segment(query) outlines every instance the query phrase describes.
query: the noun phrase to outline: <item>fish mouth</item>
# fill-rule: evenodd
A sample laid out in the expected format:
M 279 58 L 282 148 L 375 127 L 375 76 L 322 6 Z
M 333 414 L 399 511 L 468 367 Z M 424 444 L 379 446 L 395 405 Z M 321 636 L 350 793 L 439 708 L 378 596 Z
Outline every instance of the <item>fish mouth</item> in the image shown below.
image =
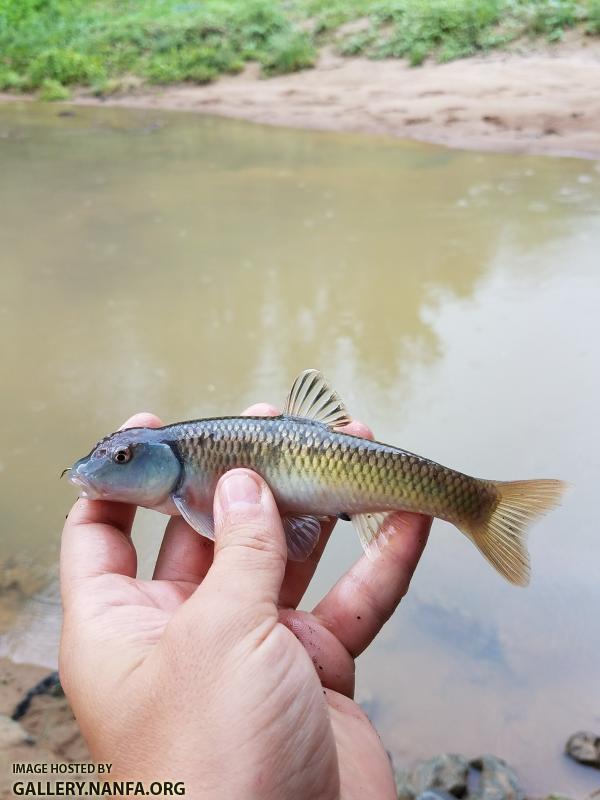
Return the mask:
M 86 499 L 97 499 L 101 497 L 101 495 L 92 485 L 88 478 L 81 475 L 78 466 L 70 470 L 68 474 L 68 480 L 79 489 L 79 497 Z

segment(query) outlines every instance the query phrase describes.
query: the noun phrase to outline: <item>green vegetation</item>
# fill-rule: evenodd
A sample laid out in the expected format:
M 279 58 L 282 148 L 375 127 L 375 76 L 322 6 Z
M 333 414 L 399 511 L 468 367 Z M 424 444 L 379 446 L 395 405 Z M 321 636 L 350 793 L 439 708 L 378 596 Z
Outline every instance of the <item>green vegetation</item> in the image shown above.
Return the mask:
M 60 81 L 50 78 L 45 78 L 41 83 L 39 96 L 41 100 L 50 101 L 63 101 L 69 98 L 70 95 L 68 90 Z
M 431 56 L 442 62 L 505 46 L 524 37 L 544 37 L 551 41 L 560 40 L 567 29 L 581 26 L 589 34 L 600 34 L 600 0 L 306 0 L 305 11 L 316 19 L 316 30 L 321 34 L 334 31 L 353 19 L 362 18 L 365 23 L 360 31 L 338 38 L 338 49 L 345 55 L 366 55 L 372 58 L 407 58 L 412 65 L 418 65 Z
M 0 90 L 19 91 L 39 90 L 44 99 L 65 99 L 72 85 L 84 86 L 99 94 L 120 90 L 121 81 L 132 76 L 154 85 L 186 81 L 205 83 L 224 73 L 238 73 L 248 61 L 258 62 L 267 76 L 289 72 L 313 65 L 319 46 L 331 40 L 341 54 L 404 58 L 416 66 L 430 56 L 441 62 L 504 46 L 523 37 L 544 37 L 550 41 L 559 40 L 567 29 L 579 27 L 585 35 L 600 35 L 600 0 L 0 0 Z
M 277 0 L 206 0 L 202 2 L 187 2 L 180 0 L 147 0 L 143 2 L 108 0 L 0 0 L 0 88 L 30 90 L 39 88 L 49 79 L 65 87 L 77 84 L 91 87 L 98 92 L 118 85 L 116 78 L 133 74 L 152 84 L 164 84 L 182 81 L 207 82 L 221 74 L 239 72 L 248 60 L 262 63 L 266 75 L 286 72 L 313 65 L 316 53 L 312 37 L 298 29 Z

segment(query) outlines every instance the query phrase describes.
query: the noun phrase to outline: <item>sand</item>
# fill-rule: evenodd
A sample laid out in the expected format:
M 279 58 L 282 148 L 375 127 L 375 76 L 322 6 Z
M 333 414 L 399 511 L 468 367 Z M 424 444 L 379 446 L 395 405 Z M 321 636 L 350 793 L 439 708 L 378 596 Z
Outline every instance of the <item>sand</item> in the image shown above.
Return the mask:
M 323 50 L 315 68 L 271 79 L 261 79 L 257 65 L 251 65 L 239 76 L 225 77 L 207 86 L 181 85 L 159 88 L 142 87 L 133 79 L 130 91 L 102 99 L 80 91 L 73 99 L 74 104 L 101 105 L 175 110 L 219 115 L 276 126 L 380 134 L 441 144 L 463 149 L 600 158 L 600 40 L 573 34 L 572 40 L 556 45 L 519 45 L 517 49 L 441 64 L 430 62 L 416 69 L 399 60 L 375 61 L 363 58 L 341 58 L 330 47 Z M 0 93 L 0 101 L 16 98 Z
M 502 52 L 441 65 L 430 62 L 416 69 L 398 60 L 374 61 L 362 58 L 345 59 L 325 48 L 315 69 L 270 79 L 261 79 L 255 65 L 237 77 L 227 77 L 207 86 L 184 85 L 152 90 L 139 90 L 104 100 L 79 95 L 77 103 L 178 110 L 213 114 L 277 126 L 381 134 L 436 143 L 466 149 L 600 158 L 600 41 L 580 37 L 557 46 L 538 46 L 535 51 Z
M 21 732 L 29 737 L 19 740 L 19 728 L 11 726 L 6 717 L 11 715 L 15 707 L 29 689 L 48 674 L 48 669 L 32 665 L 14 663 L 7 659 L 0 659 L 0 799 L 13 797 L 10 788 L 15 777 L 12 773 L 12 764 L 19 762 L 35 762 L 40 763 L 84 761 L 89 759 L 89 754 L 67 700 L 62 696 L 42 695 L 34 698 L 28 711 L 20 721 Z

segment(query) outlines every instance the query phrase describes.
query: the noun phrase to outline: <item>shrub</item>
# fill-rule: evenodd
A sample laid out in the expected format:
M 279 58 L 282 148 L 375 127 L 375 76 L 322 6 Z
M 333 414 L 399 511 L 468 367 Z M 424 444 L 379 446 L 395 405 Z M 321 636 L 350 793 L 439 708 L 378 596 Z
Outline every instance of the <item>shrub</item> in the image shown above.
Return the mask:
M 600 0 L 588 0 L 588 18 L 587 31 L 591 34 L 600 34 Z
M 270 39 L 268 46 L 260 59 L 264 70 L 267 75 L 274 75 L 292 72 L 313 66 L 316 58 L 316 51 L 311 39 L 305 32 L 285 32 L 274 36 Z
M 47 78 L 42 81 L 39 97 L 41 100 L 48 101 L 63 101 L 69 99 L 70 95 L 69 90 L 58 81 L 54 79 Z
M 8 68 L 0 66 L 0 91 L 14 91 L 20 89 L 22 84 L 22 80 L 19 74 Z
M 537 0 L 537 2 L 529 4 L 525 11 L 528 32 L 534 35 L 545 35 L 555 40 L 561 36 L 565 28 L 573 27 L 579 19 L 579 10 L 578 3 L 574 0 Z
M 32 60 L 28 70 L 29 83 L 33 87 L 41 86 L 45 79 L 49 79 L 64 85 L 79 83 L 80 84 L 89 84 L 99 79 L 103 75 L 103 70 L 98 60 L 69 49 L 62 49 L 54 47 L 43 51 Z

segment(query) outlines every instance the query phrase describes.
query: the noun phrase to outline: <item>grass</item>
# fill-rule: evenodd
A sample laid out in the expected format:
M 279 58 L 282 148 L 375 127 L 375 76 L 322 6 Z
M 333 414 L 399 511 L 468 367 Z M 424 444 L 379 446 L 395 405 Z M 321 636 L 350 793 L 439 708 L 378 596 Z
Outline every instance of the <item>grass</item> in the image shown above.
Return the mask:
M 346 22 L 359 17 L 365 22 L 361 31 L 338 38 L 338 50 L 345 55 L 364 55 L 374 58 L 406 58 L 415 67 L 430 56 L 442 62 L 505 46 L 523 37 L 544 37 L 550 42 L 560 40 L 568 29 L 579 26 L 590 35 L 600 34 L 600 0 L 306 0 L 306 12 L 315 18 L 317 31 L 323 34 L 338 29 Z
M 557 42 L 568 29 L 578 27 L 588 35 L 600 35 L 600 0 L 0 0 L 0 91 L 39 91 L 44 99 L 66 99 L 72 86 L 90 87 L 97 95 L 115 91 L 132 76 L 148 84 L 205 83 L 222 74 L 239 72 L 248 61 L 258 62 L 267 77 L 313 66 L 319 47 L 332 40 L 340 53 L 375 58 L 405 58 L 415 67 L 428 58 L 445 61 L 504 46 L 521 37 L 541 37 Z M 342 27 L 353 20 L 361 20 L 352 32 Z
M 154 85 L 186 81 L 205 83 L 224 73 L 238 73 L 248 61 L 259 61 L 267 75 L 291 71 L 313 65 L 316 53 L 312 38 L 294 25 L 281 3 L 270 0 L 205 0 L 201 2 L 187 2 L 180 0 L 148 0 L 144 2 L 103 0 L 0 0 L 0 88 L 34 90 L 50 79 L 65 87 L 77 84 L 101 91 L 103 87 L 114 86 L 118 77 L 134 75 Z

